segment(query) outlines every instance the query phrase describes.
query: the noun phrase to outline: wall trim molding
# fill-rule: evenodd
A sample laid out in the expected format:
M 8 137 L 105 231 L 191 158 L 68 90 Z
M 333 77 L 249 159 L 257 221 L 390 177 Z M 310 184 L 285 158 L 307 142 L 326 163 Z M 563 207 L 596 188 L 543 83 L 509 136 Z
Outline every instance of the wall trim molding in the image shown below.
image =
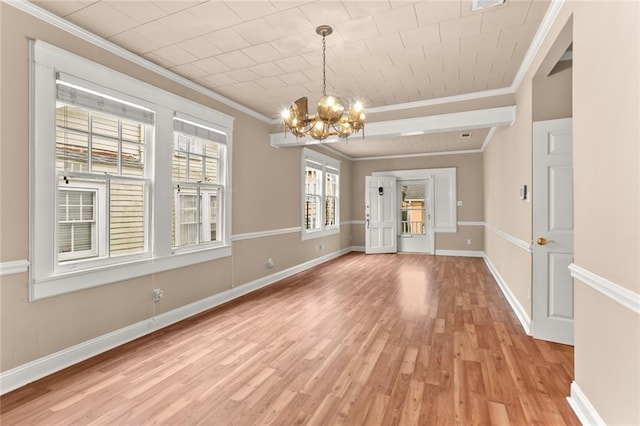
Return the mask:
M 292 233 L 301 232 L 302 228 L 300 227 L 293 227 L 289 228 L 285 228 L 272 230 L 260 231 L 232 235 L 231 241 L 238 241 L 250 239 L 266 237 L 287 234 Z
M 524 308 L 515 296 L 490 260 L 486 253 L 483 257 L 486 264 L 515 314 L 519 320 L 525 332 L 528 336 L 532 336 L 532 321 Z
M 459 226 L 484 226 L 486 225 L 484 221 L 458 221 L 457 224 Z
M 25 260 L 8 261 L 4 262 L 0 262 L 0 276 L 10 275 L 15 274 L 21 273 L 25 273 L 29 271 L 30 263 L 28 260 L 24 259 Z
M 600 426 L 605 426 L 606 424 L 597 412 L 586 396 L 574 380 L 571 385 L 571 389 L 570 396 L 566 398 L 569 404 L 580 421 L 583 425 Z
M 235 287 L 225 291 L 139 322 L 62 350 L 0 373 L 0 395 L 4 394 L 68 367 L 136 339 L 205 311 L 213 308 L 270 285 L 288 277 L 353 251 L 350 246 L 342 249 L 275 273 Z
M 435 256 L 447 256 L 470 257 L 477 257 L 481 258 L 485 256 L 483 251 L 461 250 L 447 250 L 435 249 Z
M 568 266 L 572 276 L 575 278 L 616 302 L 631 310 L 636 314 L 640 314 L 640 294 L 621 286 L 582 267 L 573 263 Z
M 488 223 L 485 223 L 485 227 L 518 247 L 531 254 L 533 252 L 531 244 L 516 237 L 515 237 L 508 233 Z

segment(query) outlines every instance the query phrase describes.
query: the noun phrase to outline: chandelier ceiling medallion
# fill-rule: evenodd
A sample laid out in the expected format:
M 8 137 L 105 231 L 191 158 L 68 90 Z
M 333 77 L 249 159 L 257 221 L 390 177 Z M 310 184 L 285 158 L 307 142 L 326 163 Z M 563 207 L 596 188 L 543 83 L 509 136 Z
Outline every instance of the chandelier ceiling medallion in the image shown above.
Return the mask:
M 362 137 L 364 137 L 365 116 L 362 103 L 358 102 L 351 103 L 348 114 L 344 113 L 345 107 L 343 102 L 339 97 L 332 95 L 327 95 L 326 90 L 326 37 L 333 32 L 332 27 L 325 25 L 316 27 L 316 33 L 322 36 L 322 52 L 323 68 L 322 72 L 323 92 L 317 107 L 317 115 L 309 117 L 308 112 L 308 100 L 306 96 L 297 100 L 288 108 L 283 111 L 282 116 L 285 128 L 285 135 L 287 130 L 297 137 L 310 136 L 315 139 L 322 141 L 334 135 L 344 139 L 362 130 Z

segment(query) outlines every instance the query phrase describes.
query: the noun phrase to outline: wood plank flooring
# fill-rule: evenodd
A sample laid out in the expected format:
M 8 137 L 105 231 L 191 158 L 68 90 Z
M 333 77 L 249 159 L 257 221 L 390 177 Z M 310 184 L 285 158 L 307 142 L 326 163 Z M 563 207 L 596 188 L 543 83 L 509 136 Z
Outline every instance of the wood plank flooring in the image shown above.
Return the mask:
M 349 254 L 284 280 L 258 292 L 115 349 L 1 397 L 0 422 L 4 425 L 128 425 L 151 424 L 186 425 L 340 425 L 469 425 L 580 424 L 565 399 L 573 376 L 573 348 L 527 337 L 481 259 L 402 254 L 392 255 Z

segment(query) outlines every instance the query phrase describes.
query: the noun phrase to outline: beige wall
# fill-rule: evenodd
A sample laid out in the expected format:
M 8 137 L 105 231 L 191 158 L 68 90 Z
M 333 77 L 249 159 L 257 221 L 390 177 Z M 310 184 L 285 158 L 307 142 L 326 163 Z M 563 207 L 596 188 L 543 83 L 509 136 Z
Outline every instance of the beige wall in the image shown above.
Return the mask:
M 484 221 L 483 172 L 482 153 L 473 153 L 469 154 L 447 155 L 353 161 L 351 179 L 352 185 L 351 210 L 354 220 L 364 221 L 365 176 L 370 176 L 373 172 L 420 169 L 453 167 L 457 168 L 457 199 L 464 204 L 457 209 L 457 221 Z M 436 234 L 436 250 L 483 250 L 483 237 L 476 226 L 460 226 L 457 234 Z M 354 246 L 365 246 L 364 225 L 358 224 L 352 226 L 352 241 Z M 466 239 L 472 239 L 472 245 L 466 245 Z
M 575 263 L 584 268 L 636 293 L 640 292 L 640 159 L 640 2 L 577 3 L 574 12 L 574 102 Z M 576 280 L 575 305 L 576 381 L 607 424 L 640 424 L 640 316 Z
M 573 85 L 572 80 L 572 67 L 558 72 L 549 76 L 546 73 L 533 79 L 533 98 L 532 117 L 534 122 L 548 120 L 572 117 L 572 89 Z
M 232 166 L 232 234 L 237 234 L 297 227 L 301 226 L 300 203 L 301 156 L 300 148 L 277 149 L 270 146 L 267 124 L 135 65 L 21 12 L 3 2 L 0 5 L 1 51 L 0 174 L 0 262 L 28 260 L 28 194 L 29 190 L 28 111 L 28 39 L 39 39 L 164 89 L 201 103 L 235 117 Z M 34 302 L 28 302 L 28 273 L 2 276 L 0 286 L 1 353 L 0 370 L 4 371 L 97 337 L 243 284 L 309 261 L 349 246 L 350 224 L 342 225 L 340 234 L 304 241 L 295 233 L 233 242 L 233 256 L 226 258 Z M 348 199 L 351 190 L 349 162 L 340 158 L 342 170 L 340 190 L 344 200 Z M 164 299 L 155 304 L 150 300 L 153 287 L 164 289 Z M 343 202 L 340 211 L 342 220 L 351 220 L 350 203 Z M 276 261 L 273 270 L 266 267 L 268 257 Z
M 532 120 L 566 115 L 567 105 L 561 113 L 547 105 L 563 93 L 555 84 L 566 84 L 569 76 L 562 76 L 546 85 L 532 79 L 562 33 L 563 26 L 572 19 L 574 52 L 572 83 L 572 106 L 574 133 L 574 176 L 575 264 L 636 293 L 640 293 L 640 163 L 639 140 L 640 92 L 638 76 L 640 72 L 640 2 L 581 2 L 569 0 L 565 3 L 517 93 L 518 120 L 512 128 L 498 130 L 485 153 L 484 164 L 485 181 L 485 218 L 486 222 L 526 242 L 530 241 L 532 225 L 531 204 L 517 199 L 517 187 L 522 184 L 531 185 Z M 640 316 L 627 308 L 575 279 L 575 381 L 606 424 L 640 424 L 640 409 L 637 403 L 640 399 Z M 485 251 L 523 307 L 530 312 L 531 272 L 531 256 L 488 228 L 485 232 Z M 549 90 L 556 91 L 550 99 L 542 93 Z

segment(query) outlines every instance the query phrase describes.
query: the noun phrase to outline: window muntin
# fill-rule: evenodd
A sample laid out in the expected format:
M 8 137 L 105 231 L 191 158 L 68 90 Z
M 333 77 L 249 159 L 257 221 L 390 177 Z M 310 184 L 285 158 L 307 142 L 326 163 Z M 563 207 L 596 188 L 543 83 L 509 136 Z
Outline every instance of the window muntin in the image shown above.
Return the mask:
M 339 162 L 329 157 L 308 149 L 303 149 L 302 225 L 303 238 L 305 238 L 339 232 Z

